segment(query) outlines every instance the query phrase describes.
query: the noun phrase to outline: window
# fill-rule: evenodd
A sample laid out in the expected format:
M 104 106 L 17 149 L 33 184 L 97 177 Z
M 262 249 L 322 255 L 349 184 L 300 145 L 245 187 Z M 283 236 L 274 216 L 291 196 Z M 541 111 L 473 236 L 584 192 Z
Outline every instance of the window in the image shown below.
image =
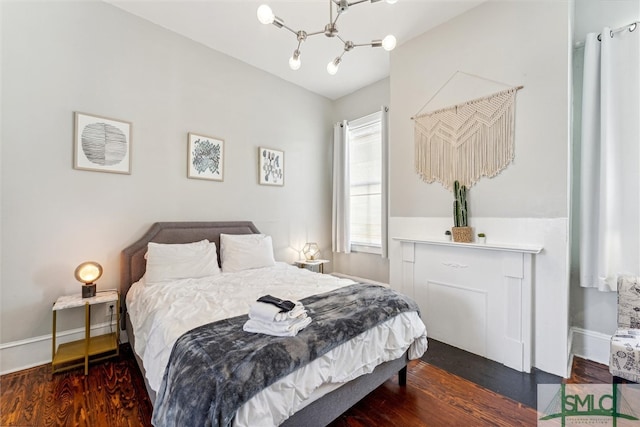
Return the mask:
M 357 252 L 381 253 L 381 245 L 382 225 L 381 221 L 382 211 L 382 166 L 381 113 L 379 112 L 362 118 L 349 122 L 348 138 L 349 154 L 350 221 L 350 230 L 351 250 Z

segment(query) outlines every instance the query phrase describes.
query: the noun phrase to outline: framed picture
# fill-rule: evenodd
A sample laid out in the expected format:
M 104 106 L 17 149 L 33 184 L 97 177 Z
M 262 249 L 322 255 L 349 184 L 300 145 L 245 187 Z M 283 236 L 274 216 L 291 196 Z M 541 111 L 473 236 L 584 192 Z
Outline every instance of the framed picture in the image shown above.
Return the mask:
M 131 174 L 131 123 L 125 121 L 77 112 L 75 113 L 74 150 L 74 169 L 95 171 L 127 174 Z
M 284 152 L 276 150 L 260 147 L 259 150 L 259 183 L 263 185 L 284 186 Z
M 223 181 L 224 175 L 224 140 L 192 133 L 188 133 L 188 178 L 201 179 L 217 181 Z

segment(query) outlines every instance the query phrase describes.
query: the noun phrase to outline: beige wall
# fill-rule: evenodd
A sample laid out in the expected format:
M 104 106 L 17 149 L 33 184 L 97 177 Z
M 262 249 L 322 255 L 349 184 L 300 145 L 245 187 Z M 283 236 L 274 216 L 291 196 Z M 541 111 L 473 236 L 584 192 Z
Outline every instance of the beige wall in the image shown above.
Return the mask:
M 80 292 L 72 273 L 81 261 L 97 260 L 105 267 L 104 277 L 98 281 L 98 290 L 118 287 L 120 250 L 135 240 L 155 221 L 188 220 L 253 220 L 261 231 L 273 235 L 277 260 L 292 261 L 306 240 L 318 241 L 323 251 L 330 251 L 331 157 L 332 102 L 101 2 L 91 1 L 2 2 L 2 162 L 0 343 L 43 340 L 51 334 L 51 304 L 58 296 Z M 72 142 L 74 110 L 133 122 L 131 176 L 72 170 Z M 187 132 L 196 132 L 225 139 L 224 183 L 186 179 Z M 285 187 L 258 186 L 257 165 L 259 145 L 285 151 Z M 60 330 L 80 327 L 81 313 L 64 314 Z
M 95 258 L 106 267 L 98 289 L 118 286 L 119 252 L 155 221 L 253 219 L 260 229 L 275 236 L 278 259 L 295 259 L 295 248 L 310 240 L 318 241 L 324 253 L 330 254 L 331 126 L 336 120 L 357 118 L 385 105 L 391 106 L 391 213 L 396 223 L 412 217 L 425 234 L 441 232 L 442 218 L 449 218 L 450 195 L 437 184 L 423 184 L 413 170 L 412 123 L 409 119 L 457 69 L 508 83 L 526 86 L 517 96 L 516 161 L 502 174 L 471 188 L 472 218 L 503 221 L 568 222 L 568 100 L 569 49 L 568 0 L 520 2 L 491 1 L 400 46 L 391 55 L 391 77 L 333 102 L 99 2 L 0 2 L 2 41 L 1 163 L 0 236 L 0 345 L 13 341 L 39 339 L 50 334 L 50 305 L 57 296 L 79 291 L 72 271 L 79 262 Z M 128 176 L 72 170 L 72 111 L 100 114 L 133 121 L 133 172 Z M 553 248 L 543 285 L 537 291 L 537 305 L 556 312 L 537 328 L 542 336 L 558 321 L 566 323 L 566 277 L 567 225 L 546 230 L 529 228 L 526 239 L 541 236 L 541 244 Z M 186 133 L 192 131 L 220 137 L 226 140 L 225 183 L 215 183 L 186 179 Z M 282 149 L 286 159 L 285 187 L 275 188 L 257 186 L 256 153 L 259 145 Z M 332 270 L 388 282 L 390 263 L 368 254 L 334 255 Z M 550 338 L 536 337 L 550 349 L 549 366 L 557 366 L 562 357 L 562 333 L 552 333 Z M 578 6 L 596 3 L 589 16 L 599 16 L 631 1 L 577 0 Z M 580 306 L 602 309 L 602 299 L 576 292 L 571 302 L 577 316 L 583 316 Z M 495 89 L 489 83 L 462 79 L 461 85 L 478 94 Z M 454 102 L 459 95 L 451 91 L 433 102 L 430 107 Z M 610 320 L 613 302 L 604 303 L 605 317 Z M 62 327 L 78 327 L 73 318 Z M 586 326 L 600 323 L 600 317 L 592 319 Z M 578 12 L 576 28 L 582 23 Z
M 411 116 L 502 90 L 504 86 L 483 79 L 455 73 L 460 71 L 510 85 L 524 85 L 517 95 L 515 149 L 515 160 L 494 179 L 483 179 L 469 190 L 471 226 L 486 233 L 488 241 L 519 244 L 537 244 L 545 248 L 535 261 L 534 307 L 535 367 L 561 375 L 566 374 L 568 357 L 568 241 L 569 129 L 570 3 L 566 1 L 544 1 L 489 1 L 446 23 L 396 48 L 391 59 L 391 172 L 391 237 L 440 238 L 445 229 L 453 225 L 450 213 L 452 194 L 437 183 L 427 184 L 419 179 L 414 168 L 414 142 Z M 393 287 L 402 284 L 401 251 L 397 242 L 391 246 L 390 280 Z M 454 79 L 424 108 L 426 104 L 454 74 Z
M 509 85 L 523 85 L 517 96 L 515 152 L 515 161 L 495 179 L 484 179 L 470 189 L 469 196 L 473 216 L 488 217 L 567 217 L 568 105 L 568 46 L 569 42 L 568 3 L 564 1 L 490 1 L 400 46 L 392 52 L 391 65 L 391 136 L 394 146 L 391 156 L 391 216 L 405 217 L 420 216 L 449 216 L 451 193 L 438 184 L 424 184 L 414 171 L 413 122 L 409 119 L 419 111 L 424 112 L 506 88 L 486 80 L 459 75 L 424 108 L 425 104 L 457 70 Z

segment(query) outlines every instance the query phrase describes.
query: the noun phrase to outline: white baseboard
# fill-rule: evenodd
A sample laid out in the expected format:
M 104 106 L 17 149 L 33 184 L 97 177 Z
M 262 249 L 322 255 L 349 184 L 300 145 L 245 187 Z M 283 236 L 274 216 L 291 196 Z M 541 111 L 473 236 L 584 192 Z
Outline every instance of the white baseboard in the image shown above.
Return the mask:
M 38 337 L 7 343 L 0 345 L 0 375 L 6 374 L 41 365 L 51 363 L 52 338 L 50 334 Z M 610 335 L 575 327 L 571 327 L 570 331 L 571 357 L 576 356 L 606 365 L 609 363 L 609 355 Z M 59 332 L 57 336 L 58 343 L 62 343 L 82 339 L 84 335 L 84 327 L 71 330 Z M 102 324 L 92 325 L 91 331 L 92 335 L 96 335 L 109 332 L 109 326 L 107 322 Z M 333 275 L 359 281 L 372 282 L 368 280 L 333 272 Z M 126 331 L 121 331 L 120 339 L 121 343 L 128 342 Z M 387 284 L 380 283 L 381 285 L 388 286 Z
M 0 375 L 6 374 L 45 364 L 50 364 L 52 360 L 52 336 L 51 334 L 23 340 L 11 342 L 0 345 Z M 76 340 L 84 339 L 85 331 L 83 327 L 71 330 L 57 332 L 56 344 L 60 344 Z M 98 335 L 110 332 L 109 323 L 91 325 L 91 335 Z M 120 338 L 120 342 L 127 342 L 126 331 L 121 331 Z
M 571 356 L 575 356 L 603 364 L 608 366 L 609 362 L 610 340 L 611 336 L 602 333 L 575 327 L 570 327 L 570 334 L 571 350 L 570 352 Z

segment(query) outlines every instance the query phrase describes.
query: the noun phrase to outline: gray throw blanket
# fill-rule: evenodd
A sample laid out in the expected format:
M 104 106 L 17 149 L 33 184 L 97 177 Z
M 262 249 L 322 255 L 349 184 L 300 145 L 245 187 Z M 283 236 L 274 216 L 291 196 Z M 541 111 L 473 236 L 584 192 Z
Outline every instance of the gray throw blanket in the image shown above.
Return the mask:
M 237 409 L 258 392 L 276 381 L 334 348 L 367 330 L 403 312 L 418 311 L 418 306 L 413 300 L 388 288 L 366 284 L 356 284 L 306 298 L 301 301 L 313 319 L 312 323 L 294 337 L 279 337 L 243 332 L 242 327 L 248 316 L 244 315 L 204 325 L 187 332 L 177 340 L 174 346 L 155 402 L 152 423 L 156 426 L 230 426 Z

